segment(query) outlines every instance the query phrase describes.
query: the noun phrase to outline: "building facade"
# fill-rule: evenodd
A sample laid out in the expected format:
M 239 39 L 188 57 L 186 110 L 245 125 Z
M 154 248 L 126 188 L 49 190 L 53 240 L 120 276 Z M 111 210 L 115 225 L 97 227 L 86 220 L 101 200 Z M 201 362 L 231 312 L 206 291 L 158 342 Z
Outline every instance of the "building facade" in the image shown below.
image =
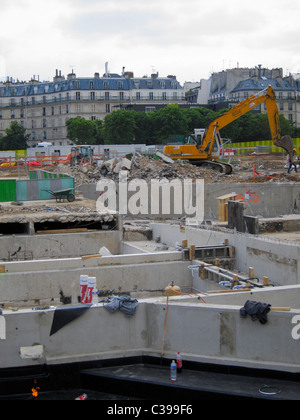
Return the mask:
M 28 143 L 30 147 L 41 141 L 50 141 L 53 145 L 62 146 L 72 143 L 67 137 L 66 121 L 70 118 L 79 116 L 89 120 L 102 119 L 113 110 L 122 109 L 131 109 L 136 105 L 140 105 L 143 111 L 153 111 L 158 106 L 165 106 L 169 104 L 185 104 L 185 92 L 175 76 L 170 76 L 162 78 L 155 74 L 148 77 L 135 78 L 131 72 L 122 72 L 121 76 L 117 74 L 105 74 L 102 78 L 95 72 L 94 77 L 78 78 L 73 72 L 65 78 L 58 69 L 52 82 L 40 82 L 34 79 L 27 83 L 14 83 L 10 80 L 0 86 L 0 136 L 4 136 L 6 129 L 10 127 L 12 122 L 16 121 L 22 125 L 30 136 Z
M 274 79 L 258 78 L 252 78 L 241 82 L 231 91 L 231 95 L 229 99 L 232 102 L 239 102 L 247 98 L 253 94 L 255 94 L 265 89 L 270 85 L 272 86 L 276 97 L 276 101 L 279 113 L 296 126 L 300 123 L 297 119 L 297 94 L 295 85 L 292 78 L 286 78 L 278 77 Z M 267 109 L 265 103 L 255 108 L 256 112 L 266 113 Z
M 196 92 L 194 92 L 194 96 L 190 95 L 190 98 L 194 98 L 198 104 L 208 106 L 217 111 L 221 109 L 228 108 L 245 99 L 251 95 L 260 92 L 270 85 L 273 87 L 279 112 L 282 115 L 297 127 L 300 127 L 300 85 L 299 80 L 291 75 L 287 77 L 283 77 L 283 72 L 282 68 L 268 69 L 260 65 L 254 68 L 236 68 L 212 74 L 205 84 L 200 84 Z M 263 103 L 260 107 L 255 109 L 254 112 L 266 113 L 266 108 Z

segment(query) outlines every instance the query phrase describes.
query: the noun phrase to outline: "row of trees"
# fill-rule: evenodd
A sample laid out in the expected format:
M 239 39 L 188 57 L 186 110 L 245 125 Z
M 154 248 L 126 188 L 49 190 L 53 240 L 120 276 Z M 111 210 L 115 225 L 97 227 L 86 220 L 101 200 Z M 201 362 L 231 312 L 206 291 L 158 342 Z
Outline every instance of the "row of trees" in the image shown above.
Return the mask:
M 185 136 L 194 132 L 194 128 L 205 128 L 214 119 L 226 111 L 215 112 L 203 107 L 183 109 L 176 105 L 168 105 L 168 106 L 150 113 L 131 111 L 114 111 L 106 116 L 103 121 L 99 120 L 90 121 L 81 117 L 71 118 L 66 122 L 68 138 L 78 144 L 130 144 L 134 143 L 149 144 L 161 144 L 169 139 L 173 135 Z M 271 136 L 267 115 L 248 112 L 244 115 L 221 130 L 221 137 L 230 139 L 234 142 L 268 140 Z M 25 149 L 29 135 L 25 135 L 26 131 L 18 122 L 13 122 L 0 141 L 0 150 L 17 149 Z M 300 129 L 294 126 L 280 114 L 281 134 L 296 137 L 300 136 Z
M 98 120 L 94 121 L 87 121 L 83 118 L 72 118 L 67 121 L 68 134 L 68 138 L 79 144 L 129 144 L 133 143 L 150 144 L 161 144 L 166 141 L 173 135 L 178 135 L 185 136 L 194 132 L 194 128 L 205 128 L 214 119 L 226 111 L 215 112 L 203 107 L 183 109 L 176 105 L 171 105 L 150 113 L 131 111 L 115 111 L 105 117 L 103 121 Z M 245 141 L 255 141 L 271 139 L 271 135 L 267 115 L 258 113 L 256 114 L 249 112 L 244 115 L 221 130 L 221 137 L 230 139 L 234 142 Z M 290 122 L 280 115 L 280 122 L 282 135 L 290 135 L 293 137 L 300 135 L 300 129 L 296 129 Z

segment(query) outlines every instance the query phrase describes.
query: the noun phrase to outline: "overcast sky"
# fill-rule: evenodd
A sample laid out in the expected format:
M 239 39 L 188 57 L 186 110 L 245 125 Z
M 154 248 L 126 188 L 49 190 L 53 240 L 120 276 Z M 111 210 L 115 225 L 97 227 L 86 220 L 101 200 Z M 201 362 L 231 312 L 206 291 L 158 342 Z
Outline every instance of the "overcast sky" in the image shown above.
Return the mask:
M 133 71 L 136 78 L 156 72 L 162 77 L 173 73 L 182 84 L 186 81 L 198 81 L 202 78 L 209 78 L 210 73 L 237 67 L 254 67 L 261 63 L 263 67 L 273 68 L 282 67 L 285 75 L 300 71 L 300 27 L 299 23 L 300 0 L 254 0 L 248 1 L 230 0 L 65 0 L 1 0 L 0 45 L 0 79 L 10 77 L 21 80 L 28 80 L 34 75 L 39 75 L 41 81 L 52 80 L 57 68 L 66 76 L 73 68 L 78 77 L 91 77 L 98 71 L 103 76 L 106 61 L 111 73 L 121 73 L 123 65 L 126 71 Z

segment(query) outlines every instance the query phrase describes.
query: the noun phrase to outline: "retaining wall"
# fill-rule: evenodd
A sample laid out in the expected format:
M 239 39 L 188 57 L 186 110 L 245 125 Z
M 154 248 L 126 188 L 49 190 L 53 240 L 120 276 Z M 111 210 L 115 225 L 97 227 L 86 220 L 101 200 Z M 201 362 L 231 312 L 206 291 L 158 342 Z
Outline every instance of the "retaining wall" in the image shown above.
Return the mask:
M 8 253 L 14 253 L 21 247 L 21 251 L 33 251 L 33 259 L 80 257 L 89 254 L 97 254 L 102 246 L 106 246 L 112 254 L 119 254 L 122 235 L 122 231 L 115 231 L 110 230 L 106 231 L 102 231 L 82 233 L 66 233 L 31 235 L 2 235 L 0 243 L 0 260 L 4 261 L 8 259 Z
M 163 291 L 172 280 L 176 284 L 191 287 L 192 277 L 189 268 L 189 261 L 182 261 L 182 252 L 158 252 L 154 254 L 144 254 L 120 255 L 83 260 L 82 258 L 74 258 L 51 260 L 13 262 L 4 263 L 5 272 L 0 275 L 0 304 L 5 307 L 30 307 L 42 305 L 58 305 L 62 302 L 77 304 L 80 294 L 80 275 L 86 275 L 97 278 L 97 290 L 103 294 L 135 293 Z
M 92 307 L 76 319 L 65 325 L 54 334 L 50 335 L 54 319 L 55 309 L 37 311 L 25 310 L 18 312 L 4 311 L 3 318 L 6 328 L 6 339 L 0 339 L 0 368 L 67 363 L 82 361 L 109 359 L 141 355 L 148 355 L 172 359 L 179 350 L 184 359 L 199 362 L 296 372 L 300 370 L 300 341 L 292 338 L 293 317 L 300 314 L 299 309 L 288 312 L 269 312 L 267 324 L 263 325 L 248 318 L 240 318 L 239 306 L 206 304 L 197 302 L 179 302 L 177 298 L 169 299 L 164 344 L 162 349 L 162 342 L 166 305 L 166 298 L 139 301 L 135 315 L 127 318 L 123 312 L 110 313 L 101 304 Z
M 205 183 L 204 190 L 205 197 L 204 206 L 204 219 L 218 220 L 219 216 L 218 209 L 218 202 L 217 198 L 226 194 L 234 193 L 239 194 L 237 198 L 245 203 L 245 215 L 253 216 L 270 217 L 275 217 L 285 214 L 300 214 L 300 185 L 291 183 L 275 183 L 271 182 L 259 183 Z M 96 190 L 96 184 L 82 184 L 76 188 L 81 191 L 84 197 L 97 201 L 99 194 Z M 171 194 L 171 212 L 167 215 L 160 214 L 155 217 L 180 217 L 185 215 L 184 211 L 181 215 L 175 215 L 173 210 L 174 208 L 174 202 Z M 128 192 L 128 201 L 134 192 Z

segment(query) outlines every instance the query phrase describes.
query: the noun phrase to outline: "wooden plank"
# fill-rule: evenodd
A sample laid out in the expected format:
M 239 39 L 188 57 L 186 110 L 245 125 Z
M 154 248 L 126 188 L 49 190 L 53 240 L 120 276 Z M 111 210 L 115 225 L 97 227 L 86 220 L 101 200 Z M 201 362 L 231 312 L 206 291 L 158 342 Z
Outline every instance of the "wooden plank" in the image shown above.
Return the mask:
M 80 257 L 83 259 L 81 260 L 85 260 L 94 258 L 98 258 L 102 257 L 102 254 L 96 254 L 94 255 L 88 255 Z
M 227 194 L 222 196 L 217 197 L 218 200 L 225 200 L 230 198 L 234 198 L 233 199 L 239 195 L 237 194 L 229 193 L 231 194 Z

